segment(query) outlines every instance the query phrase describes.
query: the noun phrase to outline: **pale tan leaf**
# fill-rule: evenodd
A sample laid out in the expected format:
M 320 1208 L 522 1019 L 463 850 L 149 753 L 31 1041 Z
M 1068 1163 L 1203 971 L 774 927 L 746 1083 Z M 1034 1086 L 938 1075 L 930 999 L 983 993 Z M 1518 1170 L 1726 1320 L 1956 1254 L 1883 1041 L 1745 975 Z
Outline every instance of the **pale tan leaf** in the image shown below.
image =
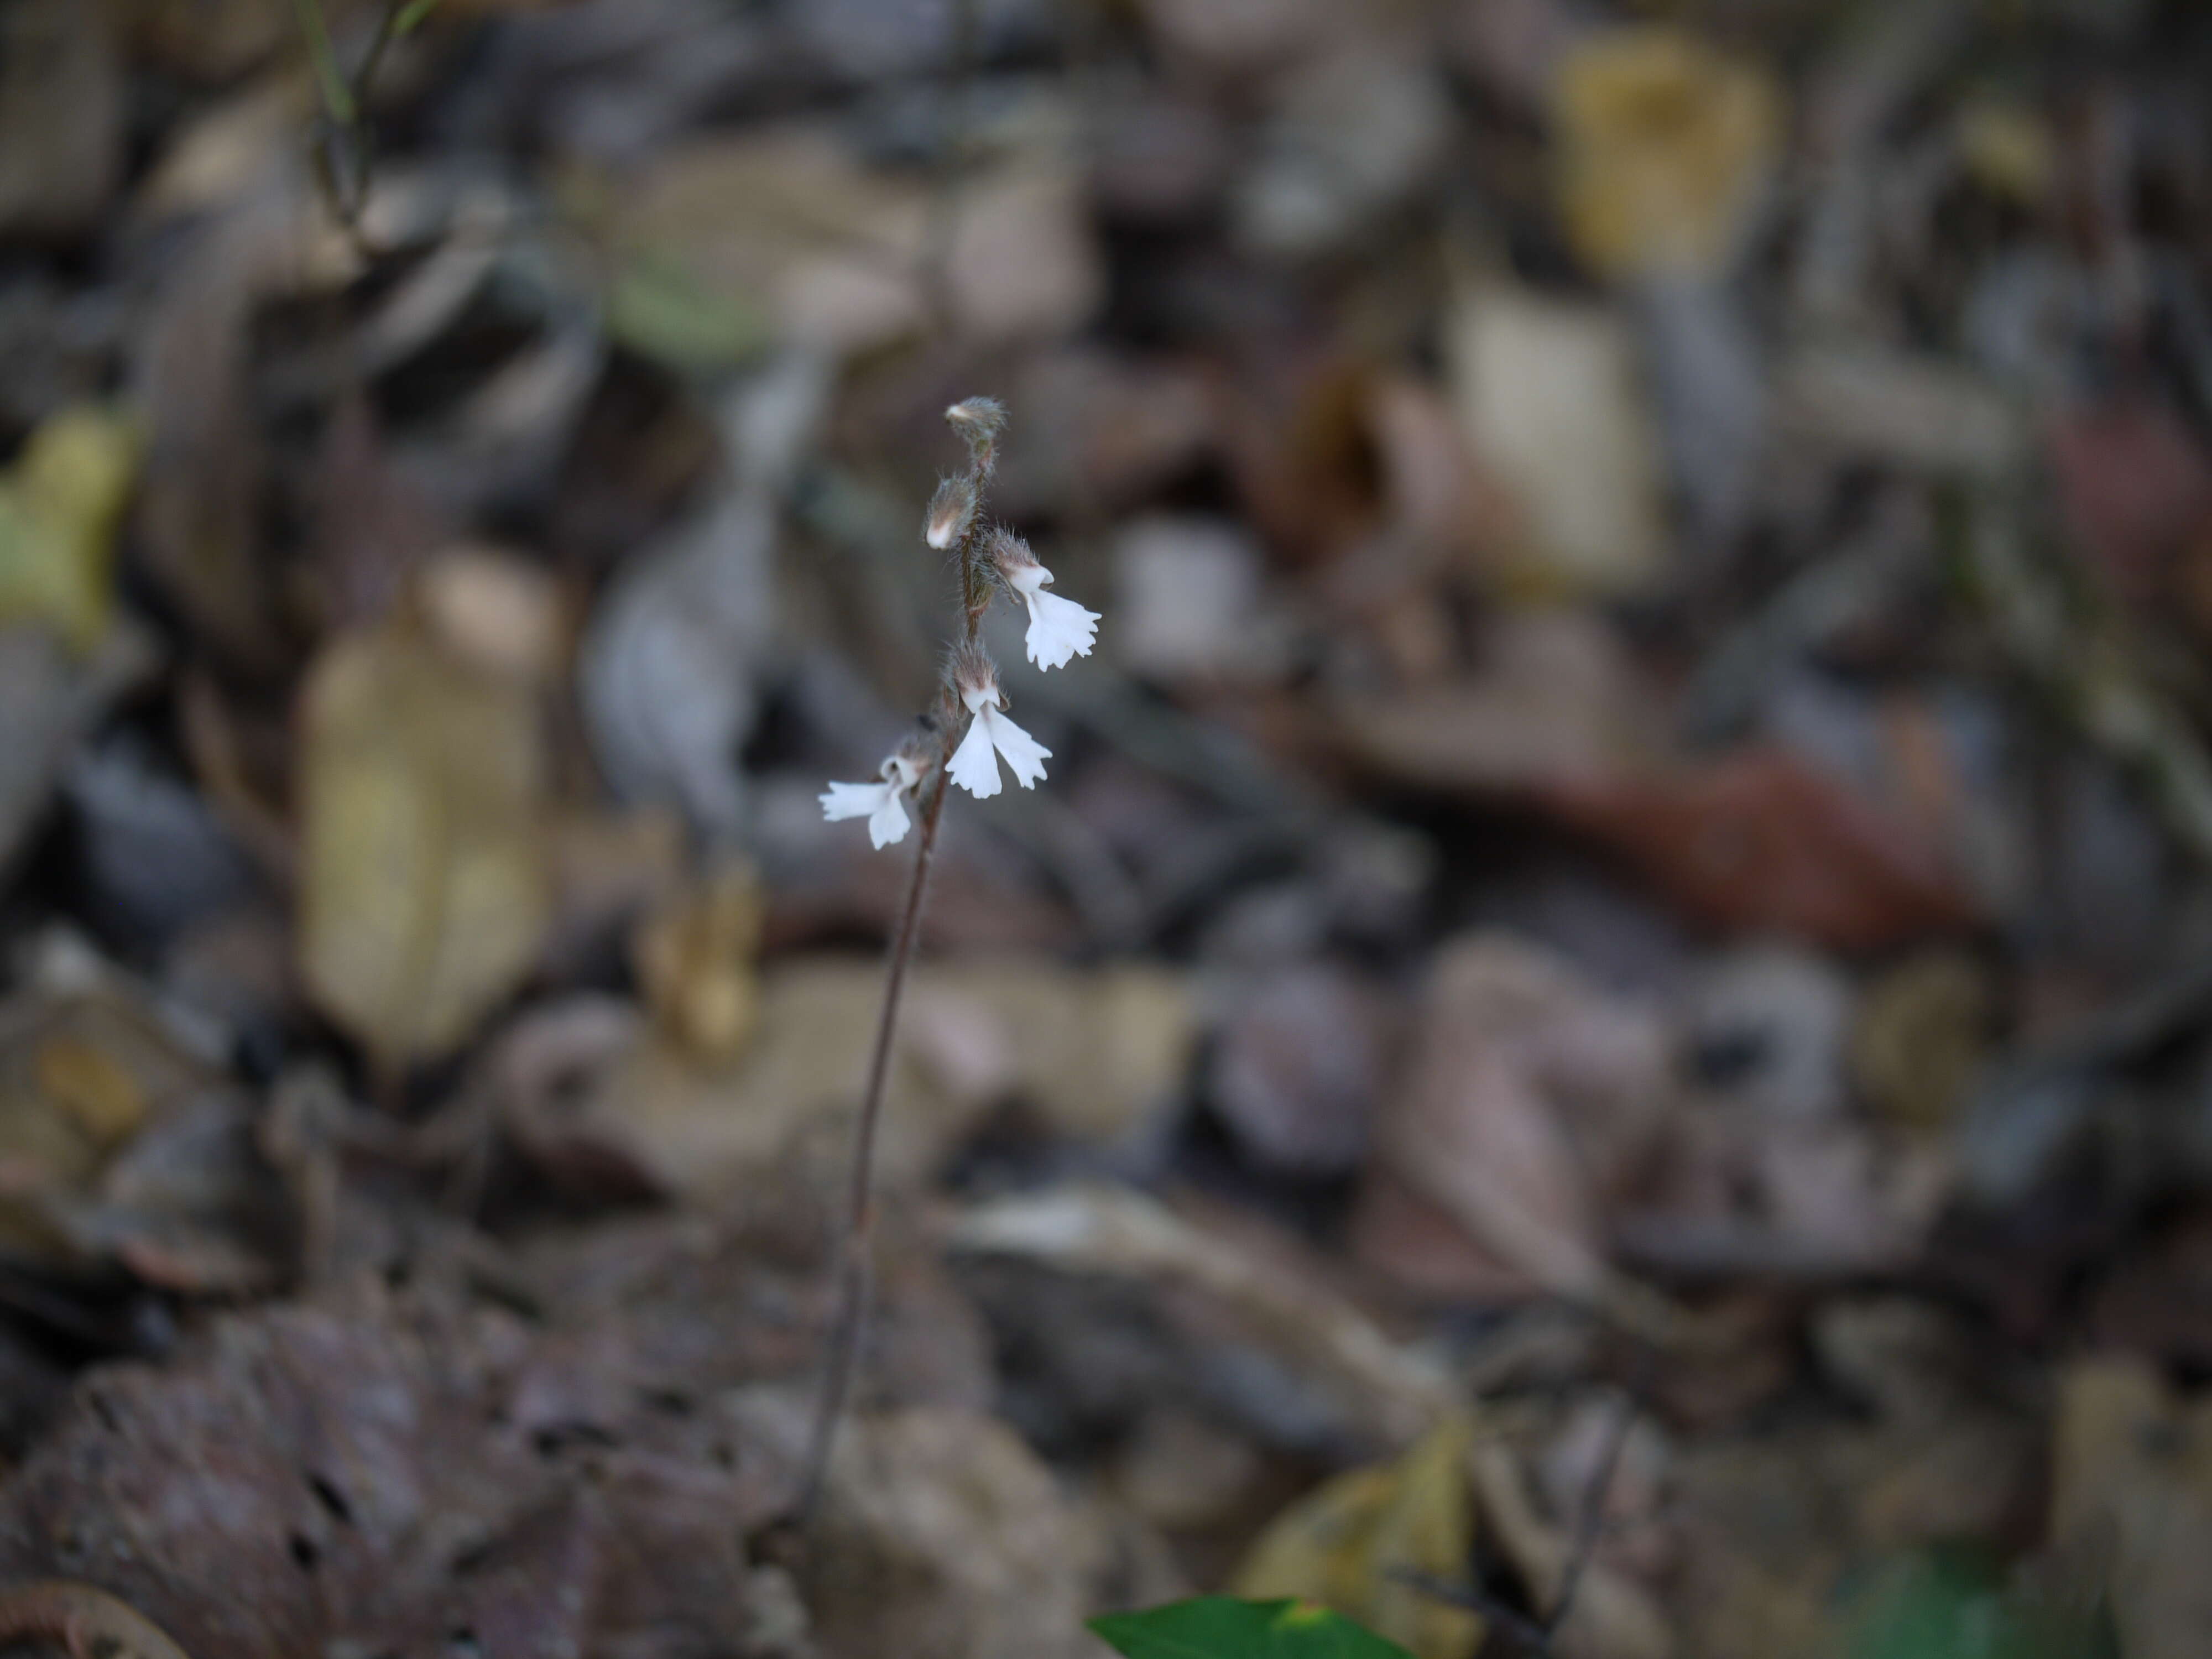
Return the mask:
M 338 639 L 311 670 L 302 699 L 301 884 L 298 944 L 304 975 L 317 1001 L 388 1065 L 449 1053 L 528 970 L 550 915 L 550 889 L 541 823 L 546 784 L 537 706 L 526 686 L 463 669 L 403 623 Z

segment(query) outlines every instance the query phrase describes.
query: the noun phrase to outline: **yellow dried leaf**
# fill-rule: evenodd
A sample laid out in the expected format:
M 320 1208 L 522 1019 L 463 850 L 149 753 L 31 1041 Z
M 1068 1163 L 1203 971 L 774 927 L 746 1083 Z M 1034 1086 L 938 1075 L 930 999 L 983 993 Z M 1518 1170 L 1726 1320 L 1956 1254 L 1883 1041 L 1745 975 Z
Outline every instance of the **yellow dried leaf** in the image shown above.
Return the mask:
M 718 1061 L 733 1059 L 744 1049 L 757 1022 L 761 1005 L 757 960 L 763 913 L 757 872 L 748 860 L 728 862 L 674 898 L 641 924 L 633 939 L 633 960 L 655 1020 L 694 1058 Z
M 1665 27 L 1631 27 L 1598 33 L 1564 56 L 1553 89 L 1561 210 L 1571 240 L 1589 266 L 1607 276 L 1717 270 L 1733 255 L 1768 171 L 1781 132 L 1782 96 L 1771 76 L 1756 66 L 1722 56 L 1688 35 Z
M 1466 1471 L 1474 1427 L 1463 1413 L 1443 1418 L 1395 1462 L 1348 1472 L 1328 1481 L 1277 1517 L 1251 1548 L 1232 1580 L 1230 1593 L 1255 1599 L 1300 1598 L 1321 1602 L 1406 1647 L 1419 1659 L 1469 1659 L 1482 1641 L 1483 1620 L 1404 1583 L 1397 1575 L 1410 1571 L 1450 1581 L 1463 1577 L 1473 1539 L 1474 1516 Z
M 63 1035 L 41 1044 L 36 1054 L 36 1074 L 41 1092 L 63 1109 L 103 1149 L 118 1144 L 137 1131 L 145 1115 L 149 1101 L 131 1073 L 104 1051 L 79 1039 Z
M 2048 126 L 2034 112 L 2013 104 L 1984 100 L 1971 102 L 1958 112 L 1955 131 L 1961 159 L 1974 179 L 1988 190 L 2026 207 L 2033 207 L 2047 198 L 2057 170 L 2057 149 Z
M 138 434 L 129 422 L 110 410 L 81 406 L 52 415 L 35 429 L 14 466 L 0 477 L 0 621 L 27 619 L 50 623 L 76 650 L 88 650 L 106 630 L 112 605 L 113 543 L 122 512 L 129 498 L 139 453 Z
M 545 767 L 538 707 L 526 684 L 465 668 L 404 623 L 341 637 L 313 667 L 303 694 L 300 954 L 306 981 L 318 1002 L 388 1066 L 434 1057 L 452 1050 L 528 970 L 550 915 L 544 824 Z

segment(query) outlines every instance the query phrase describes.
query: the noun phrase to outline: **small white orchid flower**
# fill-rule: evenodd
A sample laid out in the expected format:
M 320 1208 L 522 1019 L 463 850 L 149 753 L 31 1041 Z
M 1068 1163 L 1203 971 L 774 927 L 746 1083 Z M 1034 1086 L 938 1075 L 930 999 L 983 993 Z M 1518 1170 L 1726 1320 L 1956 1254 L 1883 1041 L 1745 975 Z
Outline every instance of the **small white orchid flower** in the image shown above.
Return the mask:
M 872 845 L 878 849 L 904 839 L 911 824 L 901 797 L 911 792 L 921 779 L 920 769 L 902 755 L 893 755 L 883 763 L 881 781 L 871 783 L 831 782 L 827 792 L 819 796 L 826 820 L 834 822 L 866 816 Z
M 1045 775 L 1043 763 L 1052 753 L 1001 711 L 1002 698 L 993 667 L 977 655 L 964 658 L 955 668 L 955 687 L 973 719 L 948 768 L 948 777 L 981 799 L 996 795 L 1002 787 L 997 759 L 1002 756 L 1023 788 L 1030 788 Z
M 1001 577 L 1025 604 L 1030 617 L 1024 643 L 1029 659 L 1042 670 L 1062 667 L 1075 655 L 1088 655 L 1094 646 L 1100 614 L 1045 590 L 1054 580 L 1051 571 L 1039 563 L 1024 539 L 1000 530 L 994 536 L 989 554 Z

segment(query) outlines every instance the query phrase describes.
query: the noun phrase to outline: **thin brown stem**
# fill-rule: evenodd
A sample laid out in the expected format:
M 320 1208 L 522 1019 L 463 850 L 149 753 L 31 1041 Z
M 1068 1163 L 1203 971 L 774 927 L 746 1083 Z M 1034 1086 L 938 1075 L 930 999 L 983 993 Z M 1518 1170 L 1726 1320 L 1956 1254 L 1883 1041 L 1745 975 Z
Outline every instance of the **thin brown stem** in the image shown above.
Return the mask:
M 811 1532 L 824 1488 L 837 1436 L 852 1391 L 869 1309 L 872 1281 L 873 1182 L 876 1144 L 886 1097 L 890 1060 L 905 983 L 915 946 L 943 810 L 950 786 L 949 768 L 959 734 L 957 721 L 947 718 L 927 803 L 922 808 L 915 864 L 897 929 L 889 949 L 884 986 L 855 1134 L 837 1274 L 837 1297 L 823 1380 L 802 1474 L 796 1516 L 801 1533 Z M 981 584 L 973 526 L 958 547 L 966 646 L 974 647 L 989 595 Z
M 1593 1559 L 1602 1527 L 1605 1507 L 1615 1473 L 1636 1416 L 1635 1395 L 1624 1395 L 1609 1423 L 1598 1459 L 1590 1472 L 1582 1499 L 1572 1546 L 1551 1609 L 1542 1626 L 1547 1640 L 1553 1638 L 1571 1613 L 1583 1579 Z
M 949 738 L 939 761 L 932 794 L 922 812 L 915 859 L 901 920 L 888 956 L 884 991 L 878 1018 L 851 1164 L 846 1223 L 841 1243 L 836 1305 L 826 1370 L 808 1448 L 798 1508 L 800 1527 L 811 1529 L 855 1372 L 872 1291 L 874 1154 L 886 1094 L 890 1062 L 906 977 L 912 957 L 948 784 L 945 769 L 951 748 Z

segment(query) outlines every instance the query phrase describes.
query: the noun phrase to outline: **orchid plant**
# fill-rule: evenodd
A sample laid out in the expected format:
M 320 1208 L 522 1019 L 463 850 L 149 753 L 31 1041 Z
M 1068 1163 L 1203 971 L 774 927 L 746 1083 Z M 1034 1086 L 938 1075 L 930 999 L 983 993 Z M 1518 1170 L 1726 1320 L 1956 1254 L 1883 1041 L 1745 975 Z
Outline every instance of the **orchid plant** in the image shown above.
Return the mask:
M 811 1516 L 818 1499 L 850 1385 L 868 1299 L 873 1152 L 902 994 L 949 783 L 988 799 L 1002 789 L 1001 761 L 1025 790 L 1042 780 L 1051 752 L 1009 716 L 995 665 L 980 638 L 983 619 L 1000 593 L 1019 601 L 1027 611 L 1026 655 L 1041 670 L 1058 669 L 1093 650 L 1100 614 L 1050 591 L 1054 578 L 1019 536 L 982 522 L 982 507 L 1006 416 L 997 400 L 979 396 L 951 406 L 945 417 L 965 442 L 969 465 L 963 474 L 941 480 L 925 514 L 922 538 L 927 547 L 957 557 L 963 611 L 963 634 L 947 656 L 933 714 L 882 763 L 876 781 L 830 783 L 819 799 L 826 820 L 865 819 L 875 848 L 901 842 L 921 821 L 913 872 L 890 955 L 856 1136 L 839 1276 L 839 1305 L 799 1505 L 801 1516 Z

